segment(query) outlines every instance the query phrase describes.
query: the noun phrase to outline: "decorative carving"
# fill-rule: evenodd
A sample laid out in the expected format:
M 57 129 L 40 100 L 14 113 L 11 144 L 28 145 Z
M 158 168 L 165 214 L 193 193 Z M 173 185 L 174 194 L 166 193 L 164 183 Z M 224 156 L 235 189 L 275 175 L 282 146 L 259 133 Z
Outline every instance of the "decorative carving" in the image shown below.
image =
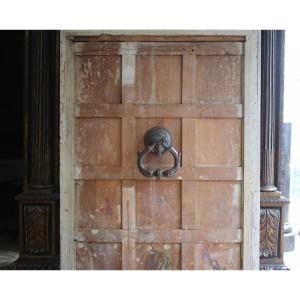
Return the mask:
M 262 270 L 291 270 L 285 265 L 261 265 L 259 269 Z
M 278 256 L 278 247 L 279 247 L 278 243 L 279 239 L 280 213 L 280 208 L 261 208 L 260 211 L 260 258 L 273 258 Z
M 23 210 L 24 212 L 24 222 L 25 236 L 24 247 L 25 247 L 24 251 L 26 254 L 37 255 L 45 255 L 50 254 L 50 242 L 49 221 L 50 207 L 47 205 L 25 205 Z

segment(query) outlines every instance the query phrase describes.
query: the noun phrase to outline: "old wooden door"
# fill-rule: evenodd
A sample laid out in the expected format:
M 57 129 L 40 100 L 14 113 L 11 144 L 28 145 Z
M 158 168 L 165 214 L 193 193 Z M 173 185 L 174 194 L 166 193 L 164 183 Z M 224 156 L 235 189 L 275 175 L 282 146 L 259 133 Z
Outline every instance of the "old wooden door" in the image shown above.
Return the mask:
M 238 269 L 242 268 L 242 243 L 243 134 L 244 38 L 227 39 L 213 38 L 196 41 L 172 41 L 171 37 L 156 42 L 139 39 L 130 39 L 103 42 L 100 37 L 75 37 L 72 42 L 72 57 L 69 62 L 73 71 L 70 88 L 74 90 L 72 99 L 74 107 L 74 154 L 75 180 L 74 233 L 75 269 Z M 147 130 L 155 126 L 168 128 L 172 135 L 174 148 L 182 152 L 182 167 L 174 177 L 158 179 L 144 177 L 137 168 L 137 152 L 144 150 L 143 137 Z M 173 163 L 171 155 L 165 154 L 160 158 L 150 155 L 147 159 L 147 164 L 169 168 Z

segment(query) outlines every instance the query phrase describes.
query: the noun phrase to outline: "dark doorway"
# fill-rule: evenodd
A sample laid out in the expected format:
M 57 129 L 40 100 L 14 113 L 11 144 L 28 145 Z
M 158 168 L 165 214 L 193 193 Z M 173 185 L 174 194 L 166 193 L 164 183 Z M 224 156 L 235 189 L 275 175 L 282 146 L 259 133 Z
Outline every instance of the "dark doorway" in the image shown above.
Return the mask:
M 8 269 L 13 268 L 13 263 L 18 257 L 18 204 L 14 197 L 21 193 L 23 189 L 24 176 L 23 133 L 23 90 L 24 68 L 24 37 L 25 31 L 0 31 L 0 85 L 1 89 L 0 98 L 0 178 L 0 269 Z

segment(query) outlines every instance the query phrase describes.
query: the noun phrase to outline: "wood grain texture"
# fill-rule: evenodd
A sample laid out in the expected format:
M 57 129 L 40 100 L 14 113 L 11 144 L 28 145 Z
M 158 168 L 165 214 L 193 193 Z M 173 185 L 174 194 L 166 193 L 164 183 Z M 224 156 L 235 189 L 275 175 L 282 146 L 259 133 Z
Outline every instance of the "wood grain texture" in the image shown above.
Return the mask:
M 240 245 L 235 243 L 230 243 L 226 244 L 222 243 L 217 244 L 205 243 L 195 244 L 187 243 L 183 243 L 182 246 L 182 269 L 185 270 L 239 270 L 241 266 L 240 263 Z
M 196 101 L 196 79 L 197 65 L 196 56 L 195 54 L 185 55 L 187 54 L 183 55 L 182 78 L 182 103 L 186 103 L 188 104 L 195 103 Z
M 179 103 L 181 102 L 182 58 L 181 56 L 172 56 L 168 55 L 162 56 L 148 55 L 146 56 L 136 55 L 136 76 L 135 80 L 136 90 L 136 103 L 151 104 L 162 104 Z
M 136 119 L 133 117 L 127 116 L 129 117 L 123 117 L 122 120 L 122 135 L 121 139 L 122 147 L 121 145 L 122 151 L 122 166 L 125 167 L 134 167 L 136 164 L 136 158 L 134 154 L 136 153 L 137 146 L 136 145 Z
M 140 270 L 179 270 L 181 266 L 180 262 L 181 260 L 180 244 L 156 244 L 136 243 L 136 260 L 135 269 Z
M 85 118 L 83 119 L 77 119 L 76 122 L 76 161 L 81 164 L 91 164 L 107 166 L 111 165 L 113 166 L 117 166 L 121 165 L 121 136 L 122 129 L 121 118 L 105 118 L 101 119 L 97 118 Z
M 76 243 L 76 269 L 79 270 L 120 270 L 122 266 L 121 255 L 121 247 L 122 249 L 121 243 L 96 243 L 98 244 L 90 243 L 84 243 L 78 242 L 80 243 Z
M 76 78 L 75 86 L 76 90 L 76 100 L 86 103 L 92 102 L 105 103 L 121 103 L 121 55 L 115 56 L 75 56 Z
M 75 228 L 75 240 L 81 242 L 93 242 L 97 243 L 100 242 L 115 243 L 124 241 L 126 238 L 130 238 L 134 240 L 138 243 L 205 243 L 240 243 L 242 240 L 242 229 L 196 229 L 192 230 L 172 229 L 133 229 L 129 230 L 125 229 L 108 229 L 86 228 Z
M 74 165 L 75 177 L 87 189 L 79 188 L 83 199 L 80 203 L 83 213 L 79 211 L 77 226 L 74 230 L 75 240 L 82 247 L 77 250 L 77 261 L 79 268 L 98 268 L 107 269 L 109 264 L 114 269 L 120 268 L 128 270 L 137 269 L 237 269 L 241 267 L 240 246 L 242 239 L 242 196 L 241 181 L 243 177 L 242 150 L 242 127 L 243 109 L 242 76 L 244 47 L 243 43 L 213 42 L 194 43 L 184 42 L 79 42 L 73 43 L 73 53 L 79 62 L 76 72 L 80 74 L 80 96 L 75 97 L 73 115 L 76 120 L 76 150 L 77 160 Z M 145 178 L 136 167 L 136 153 L 144 149 L 144 135 L 147 130 L 156 126 L 168 128 L 172 136 L 174 148 L 182 153 L 182 166 L 175 176 L 158 180 Z M 160 157 L 148 154 L 145 159 L 145 166 L 151 168 L 168 168 L 173 165 L 173 158 L 168 153 Z M 90 215 L 100 207 L 104 217 L 97 216 L 97 222 L 92 222 Z M 108 257 L 105 262 L 95 256 L 97 253 Z M 104 92 L 106 88 L 113 91 L 107 98 Z M 104 69 L 99 77 L 101 65 Z M 93 191 L 98 184 L 98 192 Z M 85 244 L 92 245 L 87 250 Z
M 181 185 L 179 181 L 136 181 L 136 200 L 137 228 L 181 228 Z
M 134 229 L 136 226 L 136 182 L 133 180 L 123 180 L 122 183 L 122 219 L 123 217 L 122 228 L 125 229 Z
M 84 56 L 88 55 L 162 55 L 167 55 L 171 56 L 175 55 L 192 54 L 204 56 L 239 56 L 244 54 L 244 44 L 237 42 L 232 43 L 222 42 L 203 42 L 199 43 L 195 42 L 194 43 L 162 42 L 155 43 L 151 42 L 138 42 L 140 43 L 132 42 L 106 42 L 84 43 L 78 42 L 73 44 L 73 50 L 76 55 Z
M 244 231 L 243 242 L 243 269 L 259 269 L 259 200 L 260 172 L 259 168 L 260 164 L 260 89 L 260 45 L 261 37 L 259 31 L 252 31 L 248 36 L 245 46 L 244 81 L 244 111 L 243 134 L 243 160 L 244 170 L 243 193 L 243 227 Z
M 216 102 L 233 103 L 242 103 L 242 75 L 243 60 L 241 56 L 197 56 L 196 61 L 196 102 L 206 102 L 211 103 L 212 101 Z
M 197 119 L 195 126 L 195 154 L 195 165 L 213 165 L 242 166 L 242 150 L 241 146 L 242 140 L 242 124 L 241 120 L 235 119 L 230 119 L 226 120 L 222 119 Z
M 74 110 L 74 117 L 101 117 L 105 118 L 114 117 L 125 117 L 148 118 L 242 118 L 243 113 L 241 104 L 232 104 L 216 103 L 210 104 L 206 103 L 190 104 L 166 104 L 160 105 L 130 104 L 113 104 L 91 103 L 76 103 Z M 192 102 L 192 99 L 187 98 L 183 101 Z
M 184 167 L 180 168 L 174 177 L 163 177 L 159 180 L 164 181 L 171 181 L 175 179 L 180 181 L 185 180 L 243 180 L 243 167 L 231 167 L 223 166 L 219 167 L 211 166 L 203 167 Z M 109 178 L 115 180 L 121 179 L 124 180 L 141 180 L 146 179 L 139 171 L 136 167 L 132 168 L 128 168 L 116 166 L 117 167 L 111 166 L 85 165 L 75 165 L 75 179 L 90 180 L 101 179 L 105 179 Z M 151 181 L 156 180 L 155 178 L 150 178 L 147 180 Z
M 76 181 L 76 196 L 77 208 L 76 206 L 77 217 L 76 226 L 86 228 L 84 227 L 103 228 L 121 228 L 121 181 L 104 180 L 100 181 L 88 180 L 90 181 Z
M 241 228 L 241 212 L 242 208 L 241 201 L 242 196 L 241 183 L 237 182 L 223 181 L 182 181 L 182 228 L 187 229 L 215 228 L 224 229 L 235 229 Z
M 120 35 L 116 34 L 101 34 L 97 35 L 77 35 L 72 37 L 72 41 L 77 42 L 119 42 L 123 41 L 127 42 L 142 42 L 146 41 L 157 42 L 171 42 L 175 41 L 180 42 L 191 42 L 198 41 L 202 42 L 211 41 L 217 41 L 221 42 L 225 41 L 232 42 L 245 42 L 245 35 L 224 35 L 220 34 L 216 35 L 159 35 L 128 35 L 124 34 Z

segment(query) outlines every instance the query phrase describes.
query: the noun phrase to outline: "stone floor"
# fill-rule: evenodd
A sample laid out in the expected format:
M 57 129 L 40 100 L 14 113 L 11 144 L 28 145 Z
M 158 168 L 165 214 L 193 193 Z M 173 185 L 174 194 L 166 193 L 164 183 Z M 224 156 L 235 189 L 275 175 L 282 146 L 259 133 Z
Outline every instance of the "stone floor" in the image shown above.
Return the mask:
M 17 259 L 19 257 L 18 246 L 18 240 L 16 235 L 8 232 L 0 232 L 0 270 L 11 270 L 15 269 L 14 264 L 13 264 Z

